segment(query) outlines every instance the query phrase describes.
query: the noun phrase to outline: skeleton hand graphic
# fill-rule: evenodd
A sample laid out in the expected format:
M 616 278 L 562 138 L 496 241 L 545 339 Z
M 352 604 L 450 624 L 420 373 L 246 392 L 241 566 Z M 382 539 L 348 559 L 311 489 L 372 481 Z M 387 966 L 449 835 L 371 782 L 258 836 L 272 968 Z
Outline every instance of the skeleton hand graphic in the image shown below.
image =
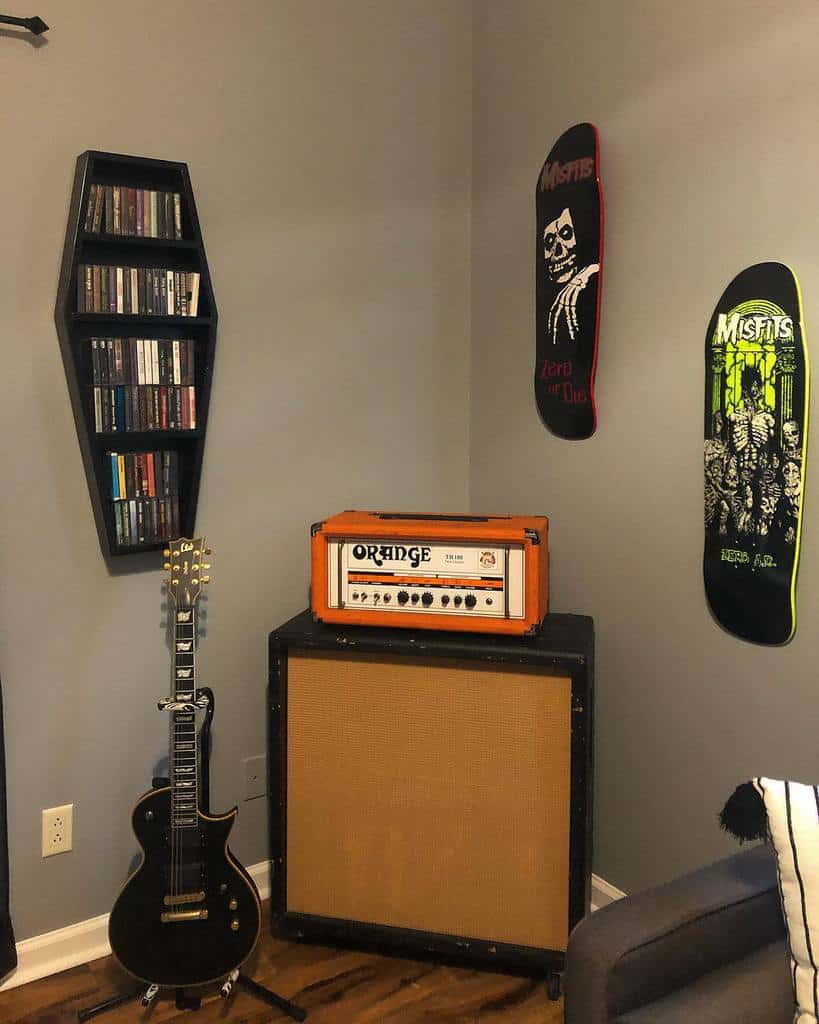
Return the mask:
M 548 330 L 552 338 L 553 344 L 557 344 L 557 335 L 561 317 L 565 318 L 570 340 L 574 340 L 578 331 L 577 304 L 580 293 L 585 289 L 593 275 L 599 271 L 599 264 L 594 263 L 579 271 L 562 289 L 555 298 L 550 310 L 548 320 Z

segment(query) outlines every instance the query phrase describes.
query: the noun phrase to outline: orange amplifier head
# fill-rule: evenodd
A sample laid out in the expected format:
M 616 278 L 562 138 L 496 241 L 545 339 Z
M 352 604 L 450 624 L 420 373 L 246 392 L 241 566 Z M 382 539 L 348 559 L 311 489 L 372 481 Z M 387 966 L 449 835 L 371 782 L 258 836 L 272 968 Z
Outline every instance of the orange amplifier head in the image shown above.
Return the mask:
M 314 616 L 321 622 L 510 634 L 536 633 L 548 609 L 548 521 L 547 517 L 414 514 L 348 511 L 313 525 L 311 605 Z

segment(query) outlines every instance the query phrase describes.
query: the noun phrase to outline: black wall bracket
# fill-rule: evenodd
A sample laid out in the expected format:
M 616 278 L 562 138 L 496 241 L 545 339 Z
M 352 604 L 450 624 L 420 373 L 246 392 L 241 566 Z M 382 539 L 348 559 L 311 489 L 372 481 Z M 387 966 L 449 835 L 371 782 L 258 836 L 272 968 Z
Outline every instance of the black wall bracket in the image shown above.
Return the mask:
M 0 15 L 0 24 L 7 24 L 22 27 L 27 29 L 33 34 L 38 36 L 47 31 L 49 27 L 40 17 L 36 16 L 29 18 L 20 18 L 12 16 Z

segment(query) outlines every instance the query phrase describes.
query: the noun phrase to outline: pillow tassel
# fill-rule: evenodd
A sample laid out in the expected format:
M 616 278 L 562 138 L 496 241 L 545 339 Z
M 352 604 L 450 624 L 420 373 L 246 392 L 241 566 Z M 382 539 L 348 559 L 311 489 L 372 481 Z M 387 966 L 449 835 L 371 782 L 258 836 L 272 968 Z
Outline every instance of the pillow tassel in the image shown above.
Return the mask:
M 753 840 L 763 840 L 767 838 L 767 816 L 763 799 L 751 781 L 739 785 L 729 798 L 719 816 L 720 827 L 730 833 L 742 843 Z

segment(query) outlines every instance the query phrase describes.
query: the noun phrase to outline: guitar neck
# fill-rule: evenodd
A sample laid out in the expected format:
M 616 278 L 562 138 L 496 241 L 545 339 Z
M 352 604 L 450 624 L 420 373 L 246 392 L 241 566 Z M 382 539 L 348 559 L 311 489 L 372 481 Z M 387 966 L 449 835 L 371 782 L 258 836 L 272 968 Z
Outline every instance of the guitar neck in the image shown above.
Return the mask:
M 171 825 L 176 829 L 198 827 L 198 756 L 195 711 L 171 711 L 170 741 Z M 194 608 L 179 610 L 175 613 L 173 664 L 173 696 L 175 701 L 193 703 L 196 697 L 195 666 L 196 626 Z

